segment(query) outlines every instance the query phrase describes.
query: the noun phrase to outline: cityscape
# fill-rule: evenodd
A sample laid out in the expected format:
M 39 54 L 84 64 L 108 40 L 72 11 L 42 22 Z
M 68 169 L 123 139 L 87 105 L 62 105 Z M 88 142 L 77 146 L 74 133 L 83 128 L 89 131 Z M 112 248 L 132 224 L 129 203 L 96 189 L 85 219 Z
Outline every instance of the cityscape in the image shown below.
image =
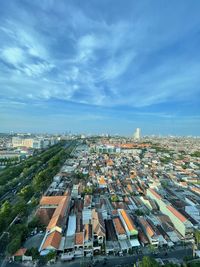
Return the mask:
M 164 1 L 134 0 L 83 0 L 16 0 L 4 1 L 0 3 L 0 267 L 102 267 L 200 267 L 200 261 L 200 55 L 199 50 L 200 0 L 175 0 Z
M 1 210 L 0 214 L 1 230 L 1 253 L 9 255 L 3 261 L 13 267 L 17 263 L 40 265 L 50 262 L 56 266 L 65 266 L 66 262 L 70 266 L 100 266 L 104 265 L 129 266 L 139 266 L 145 256 L 156 260 L 151 264 L 179 266 L 185 262 L 195 263 L 200 255 L 198 248 L 200 237 L 200 187 L 199 183 L 200 173 L 200 138 L 184 137 L 154 137 L 142 136 L 142 129 L 136 128 L 132 137 L 125 137 L 105 135 L 96 136 L 76 135 L 71 134 L 63 135 L 2 134 L 0 141 L 0 162 L 1 170 L 0 174 L 1 182 L 0 192 Z

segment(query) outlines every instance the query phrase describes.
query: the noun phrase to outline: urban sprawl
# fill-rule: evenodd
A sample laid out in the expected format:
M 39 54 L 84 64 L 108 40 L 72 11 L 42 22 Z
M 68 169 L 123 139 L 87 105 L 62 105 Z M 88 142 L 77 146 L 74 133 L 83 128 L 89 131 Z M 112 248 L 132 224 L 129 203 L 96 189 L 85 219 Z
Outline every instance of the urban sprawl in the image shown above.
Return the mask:
M 42 193 L 32 215 L 31 220 L 37 219 L 39 224 L 42 228 L 36 226 L 29 234 L 25 242 L 12 254 L 10 258 L 14 261 L 20 258 L 21 261 L 33 260 L 31 255 L 26 254 L 34 242 L 40 256 L 45 256 L 53 252 L 54 261 L 68 261 L 74 259 L 81 262 L 83 258 L 88 258 L 92 262 L 103 257 L 105 265 L 107 259 L 113 255 L 119 256 L 138 255 L 156 255 L 162 252 L 164 256 L 159 256 L 159 261 L 164 262 L 171 250 L 175 252 L 184 248 L 194 257 L 200 256 L 198 248 L 200 221 L 200 139 L 189 137 L 141 137 L 140 129 L 136 129 L 133 138 L 128 138 L 116 136 L 79 136 L 29 137 L 18 136 L 1 138 L 0 159 L 2 170 L 6 169 L 6 158 L 18 157 L 17 164 L 35 156 L 35 150 L 43 150 L 63 142 L 67 144 L 73 142 L 74 146 L 69 156 L 65 160 L 59 170 L 52 178 L 48 186 Z M 185 255 L 184 249 L 180 257 L 171 257 L 172 262 L 181 264 Z M 21 189 L 16 189 L 15 195 L 19 194 Z

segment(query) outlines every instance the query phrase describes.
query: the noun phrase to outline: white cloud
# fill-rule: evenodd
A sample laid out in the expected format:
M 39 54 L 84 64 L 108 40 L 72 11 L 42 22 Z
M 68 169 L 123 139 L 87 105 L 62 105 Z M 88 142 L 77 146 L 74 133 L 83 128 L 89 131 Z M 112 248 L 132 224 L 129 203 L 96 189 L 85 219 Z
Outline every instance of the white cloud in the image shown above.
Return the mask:
M 24 51 L 21 48 L 17 47 L 9 47 L 7 48 L 1 49 L 1 58 L 7 62 L 16 66 L 19 64 L 23 63 L 25 59 Z
M 54 65 L 53 64 L 45 63 L 39 63 L 37 64 L 26 64 L 24 68 L 22 69 L 24 73 L 25 73 L 29 76 L 32 77 L 32 76 L 34 77 L 39 76 L 44 73 L 49 71 L 54 68 Z
M 152 60 L 152 55 L 162 48 L 177 41 L 176 33 L 180 27 L 179 23 L 173 30 L 165 25 L 157 23 L 160 17 L 149 16 L 148 11 L 144 10 L 144 14 L 131 18 L 119 16 L 119 19 L 111 22 L 102 15 L 101 19 L 88 16 L 78 8 L 68 7 L 66 11 L 66 22 L 53 14 L 51 23 L 46 12 L 42 19 L 43 27 L 38 27 L 37 17 L 31 16 L 25 25 L 16 20 L 8 20 L 0 29 L 11 38 L 14 47 L 2 47 L 0 57 L 6 62 L 15 66 L 15 70 L 10 70 L 10 74 L 5 74 L 5 94 L 10 93 L 17 95 L 12 88 L 15 87 L 19 95 L 28 97 L 46 99 L 54 98 L 70 100 L 74 102 L 106 106 L 128 105 L 134 107 L 142 107 L 164 102 L 172 97 L 176 99 L 190 97 L 193 92 L 197 93 L 198 87 L 193 88 L 199 81 L 198 74 L 199 64 L 191 64 L 189 70 L 187 65 L 181 65 L 182 58 L 178 61 L 178 56 L 174 55 L 171 61 L 165 58 L 151 65 L 148 60 Z M 53 32 L 52 37 L 49 33 L 56 22 L 60 23 L 57 32 Z M 182 37 L 192 28 L 188 25 L 177 38 Z M 65 11 L 60 7 L 54 11 L 61 14 Z M 52 8 L 42 7 L 43 12 Z M 166 31 L 162 31 L 162 27 L 166 28 Z M 159 31 L 159 36 L 154 35 Z M 176 17 L 172 16 L 175 22 Z M 66 36 L 71 36 L 68 40 Z

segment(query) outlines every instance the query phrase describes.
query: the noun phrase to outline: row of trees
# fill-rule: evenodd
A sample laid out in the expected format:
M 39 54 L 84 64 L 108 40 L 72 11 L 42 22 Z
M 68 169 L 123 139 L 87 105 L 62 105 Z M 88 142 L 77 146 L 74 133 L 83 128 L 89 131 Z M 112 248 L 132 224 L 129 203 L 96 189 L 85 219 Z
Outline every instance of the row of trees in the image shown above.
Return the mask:
M 139 263 L 139 267 L 162 267 L 160 266 L 169 267 L 178 267 L 179 265 L 171 263 L 168 263 L 164 265 L 159 264 L 155 259 L 147 256 L 145 256 L 141 259 L 143 260 Z
M 43 152 L 36 156 L 30 158 L 24 161 L 16 166 L 8 167 L 0 173 L 0 197 L 7 192 L 15 187 L 19 182 L 24 181 L 24 177 L 25 178 L 37 171 L 40 166 L 41 166 L 49 160 L 62 149 L 63 143 L 60 143 L 56 145 Z
M 43 226 L 39 224 L 36 218 L 27 225 L 27 219 L 37 205 L 42 194 L 47 188 L 51 182 L 54 176 L 59 170 L 61 166 L 69 155 L 74 147 L 75 143 L 73 143 L 67 148 L 62 147 L 64 146 L 59 146 L 59 149 L 54 150 L 54 156 L 51 152 L 51 157 L 46 163 L 46 169 L 42 170 L 35 175 L 29 184 L 24 186 L 21 190 L 16 196 L 16 204 L 12 205 L 8 201 L 4 202 L 0 210 L 0 233 L 7 230 L 9 233 L 9 235 L 5 235 L 5 244 L 4 249 L 7 245 L 7 250 L 9 254 L 13 254 L 22 244 L 30 233 L 35 227 L 42 228 Z M 8 231 L 8 226 L 12 221 L 18 214 L 21 220 L 15 224 L 15 223 L 11 226 Z M 46 154 L 44 159 L 47 159 Z
M 193 157 L 200 157 L 200 151 L 196 151 L 190 155 Z
M 18 157 L 13 157 L 9 158 L 1 158 L 0 161 L 0 165 L 4 166 L 9 165 L 17 164 L 20 160 L 20 158 Z

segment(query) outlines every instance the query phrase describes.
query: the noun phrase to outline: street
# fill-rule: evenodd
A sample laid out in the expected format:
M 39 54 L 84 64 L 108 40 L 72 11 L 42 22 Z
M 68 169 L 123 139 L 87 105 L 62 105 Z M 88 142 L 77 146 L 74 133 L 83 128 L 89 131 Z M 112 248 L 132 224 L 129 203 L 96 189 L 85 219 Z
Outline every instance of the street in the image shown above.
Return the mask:
M 190 248 L 181 248 L 177 250 L 169 251 L 167 255 L 165 255 L 165 251 L 163 251 L 155 255 L 149 253 L 144 255 L 143 254 L 137 255 L 138 254 L 131 255 L 127 255 L 122 257 L 116 256 L 106 256 L 107 260 L 105 264 L 104 261 L 105 256 L 96 256 L 93 261 L 99 261 L 99 262 L 93 265 L 94 266 L 105 266 L 112 267 L 120 265 L 121 266 L 126 266 L 131 265 L 139 260 L 140 260 L 146 255 L 146 256 L 150 256 L 156 258 L 168 259 L 173 258 L 179 260 L 183 260 L 186 255 L 188 256 L 192 256 L 192 249 Z M 58 261 L 54 264 L 51 266 L 58 267 L 62 267 L 67 266 L 71 267 L 86 266 L 92 266 L 92 264 L 91 265 L 91 261 L 88 257 L 83 259 L 77 259 L 70 262 L 64 262 Z

